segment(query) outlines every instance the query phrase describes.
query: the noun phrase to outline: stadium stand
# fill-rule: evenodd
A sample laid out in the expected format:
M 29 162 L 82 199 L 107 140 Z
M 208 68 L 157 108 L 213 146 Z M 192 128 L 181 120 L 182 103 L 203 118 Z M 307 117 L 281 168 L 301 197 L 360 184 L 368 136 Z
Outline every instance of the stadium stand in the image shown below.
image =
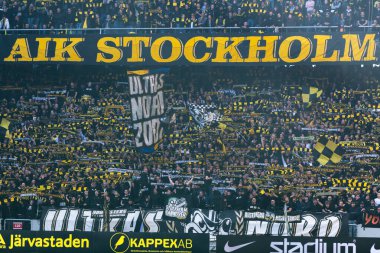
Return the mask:
M 306 211 L 330 213 L 335 212 L 350 213 L 350 219 L 360 223 L 364 211 L 379 213 L 378 179 L 380 175 L 379 164 L 379 75 L 376 68 L 355 66 L 313 67 L 309 66 L 297 67 L 212 68 L 182 67 L 172 68 L 165 89 L 165 98 L 168 108 L 172 108 L 167 133 L 157 152 L 147 155 L 137 152 L 132 144 L 133 135 L 130 125 L 129 100 L 125 87 L 119 81 L 127 78 L 124 70 L 117 68 L 85 67 L 74 69 L 67 66 L 29 68 L 21 65 L 17 69 L 5 65 L 1 75 L 0 109 L 2 122 L 0 130 L 1 150 L 1 209 L 3 218 L 39 218 L 41 207 L 76 207 L 102 210 L 106 204 L 110 209 L 129 208 L 163 208 L 165 198 L 169 196 L 184 196 L 190 208 L 222 210 L 260 210 L 281 211 L 286 203 L 289 213 Z M 218 119 L 201 128 L 195 118 L 204 116 L 191 113 L 189 104 L 211 108 Z M 334 162 L 321 167 L 318 163 Z

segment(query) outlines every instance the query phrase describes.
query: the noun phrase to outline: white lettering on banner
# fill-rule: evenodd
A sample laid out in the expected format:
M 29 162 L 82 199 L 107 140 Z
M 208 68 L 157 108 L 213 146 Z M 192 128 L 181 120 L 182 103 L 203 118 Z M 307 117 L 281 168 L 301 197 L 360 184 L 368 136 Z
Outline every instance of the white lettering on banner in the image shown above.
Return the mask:
M 141 211 L 135 211 L 133 212 L 128 212 L 127 215 L 126 219 L 124 221 L 123 228 L 123 232 L 134 232 L 136 231 L 137 221 L 139 218 L 141 214 Z
M 53 223 L 56 221 L 55 217 L 58 211 L 56 210 L 48 210 L 44 217 L 43 222 L 43 230 L 46 231 L 50 231 L 54 230 L 52 228 Z
M 270 253 L 291 253 L 295 252 L 300 253 L 356 253 L 356 243 L 332 243 L 332 250 L 330 250 L 329 244 L 322 239 L 317 239 L 313 242 L 304 243 L 300 242 L 294 241 L 289 242 L 286 237 L 283 241 L 279 242 L 271 242 L 270 246 L 271 250 Z
M 131 97 L 132 119 L 135 121 L 139 121 L 153 117 L 162 115 L 164 113 L 164 109 L 163 92 L 159 91 L 156 95 L 152 96 L 147 95 L 140 97 Z
M 294 236 L 312 236 L 312 232 L 316 227 L 317 223 L 317 219 L 312 215 L 306 215 L 302 216 L 302 219 L 300 223 L 296 223 L 295 225 L 295 229 Z
M 79 209 L 72 209 L 74 210 L 70 210 L 66 227 L 67 231 L 75 231 L 75 227 L 78 219 L 79 217 Z
M 271 230 L 271 235 L 275 236 L 279 236 L 283 235 L 283 234 L 285 230 L 285 223 L 273 223 Z
M 164 74 L 150 74 L 143 76 L 129 76 L 131 110 L 133 123 L 133 128 L 135 132 L 135 139 L 136 147 L 149 147 L 159 142 L 163 137 L 163 128 L 161 124 L 160 117 L 164 115 L 165 108 L 164 103 L 163 90 L 162 92 Z
M 119 223 L 121 220 L 121 218 L 112 218 L 111 220 L 110 218 L 109 229 L 110 227 L 110 232 L 115 232 L 116 230 L 117 232 L 116 227 Z
M 64 227 L 64 221 L 66 221 L 66 217 L 65 219 L 67 213 L 67 209 L 61 209 L 60 211 L 59 209 L 57 216 L 55 224 L 53 231 L 63 231 Z
M 332 216 L 327 216 L 319 222 L 318 236 L 323 237 L 335 237 L 339 234 L 341 227 L 341 222 L 339 217 L 331 215 Z
M 260 235 L 264 235 L 268 233 L 267 230 L 268 232 L 269 224 L 271 223 L 264 221 L 248 221 L 247 229 L 246 234 L 247 235 L 252 235 L 256 234 Z
M 131 97 L 132 95 L 136 95 L 142 93 L 142 87 L 140 78 L 137 76 L 130 76 L 129 79 L 130 93 Z
M 299 222 L 289 223 L 290 230 L 291 236 L 312 236 L 313 231 L 317 231 L 317 235 L 321 237 L 335 237 L 339 235 L 341 230 L 342 222 L 340 217 L 335 215 L 329 215 L 318 221 L 316 217 L 310 214 L 302 215 L 302 220 Z M 276 235 L 283 235 L 284 229 L 280 226 L 275 225 L 278 224 L 283 224 L 285 223 L 270 222 L 255 220 L 246 221 L 246 228 L 245 235 L 261 235 L 265 234 Z
M 143 220 L 146 227 L 146 229 L 144 229 L 144 232 L 160 232 L 160 227 L 158 223 L 156 222 L 162 221 L 163 213 L 164 213 L 163 210 L 160 210 L 156 211 L 148 211 L 145 215 Z
M 89 232 L 94 231 L 94 219 L 92 217 L 92 213 L 93 211 L 88 210 L 84 210 L 82 213 L 82 218 L 84 218 L 83 229 L 83 231 Z

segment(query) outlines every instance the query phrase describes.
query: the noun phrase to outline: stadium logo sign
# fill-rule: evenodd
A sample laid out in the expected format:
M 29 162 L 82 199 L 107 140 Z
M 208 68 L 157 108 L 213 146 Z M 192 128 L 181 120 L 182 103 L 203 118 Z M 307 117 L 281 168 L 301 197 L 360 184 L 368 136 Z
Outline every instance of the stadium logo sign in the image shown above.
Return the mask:
M 113 252 L 118 253 L 122 253 L 128 250 L 130 242 L 128 235 L 124 233 L 115 233 L 110 239 L 110 247 Z
M 254 243 L 256 242 L 254 241 L 238 245 L 232 246 L 229 245 L 229 241 L 228 240 L 224 247 L 224 251 L 228 253 L 233 252 L 245 247 Z
M 4 238 L 0 233 L 0 249 L 7 249 L 12 250 L 26 248 L 45 248 L 68 249 L 86 249 L 90 248 L 90 243 L 89 239 L 85 238 L 77 238 L 72 234 L 68 234 L 70 235 L 64 237 L 52 235 L 47 237 L 36 237 L 34 236 L 30 237 L 23 234 L 10 234 L 8 243 L 5 242 Z
M 371 248 L 371 252 L 369 253 L 380 253 L 380 249 L 376 249 L 375 246 L 375 244 L 373 244 Z
M 6 249 L 6 244 L 4 239 L 1 233 L 0 236 L 0 249 Z
M 322 239 L 317 239 L 313 242 L 304 243 L 295 241 L 289 241 L 286 237 L 283 241 L 279 242 L 271 242 L 270 246 L 271 248 L 270 253 L 290 253 L 294 252 L 301 253 L 356 253 L 356 243 L 335 243 L 329 244 Z M 372 250 L 372 248 L 370 253 L 374 253 Z
M 110 239 L 110 246 L 111 250 L 115 253 L 134 252 L 148 252 L 152 250 L 156 252 L 174 252 L 177 250 L 183 252 L 191 252 L 193 245 L 193 239 L 160 238 L 139 238 L 129 237 L 127 234 L 119 232 L 114 234 Z

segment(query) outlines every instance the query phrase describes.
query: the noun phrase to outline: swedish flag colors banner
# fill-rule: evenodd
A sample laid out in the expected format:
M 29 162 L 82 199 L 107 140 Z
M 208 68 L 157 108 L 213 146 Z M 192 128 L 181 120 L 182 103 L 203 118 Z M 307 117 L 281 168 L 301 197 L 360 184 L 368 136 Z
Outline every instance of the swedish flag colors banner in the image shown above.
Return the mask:
M 164 128 L 161 122 L 161 118 L 165 113 L 164 97 L 163 89 L 165 76 L 169 69 L 162 69 L 150 70 L 142 70 L 128 71 L 128 78 L 130 101 L 131 114 L 133 127 L 135 134 L 135 144 L 139 151 L 146 153 L 150 153 L 156 150 L 163 137 L 164 132 Z

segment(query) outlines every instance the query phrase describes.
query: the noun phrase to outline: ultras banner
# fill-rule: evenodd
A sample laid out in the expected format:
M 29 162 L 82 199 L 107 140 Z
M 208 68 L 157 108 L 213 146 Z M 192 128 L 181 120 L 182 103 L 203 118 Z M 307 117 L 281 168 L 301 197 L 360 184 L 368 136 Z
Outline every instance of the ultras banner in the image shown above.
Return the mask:
M 155 70 L 148 70 L 128 71 L 128 79 L 129 87 L 130 103 L 133 127 L 135 134 L 135 143 L 137 148 L 144 153 L 150 153 L 157 149 L 158 144 L 162 140 L 164 131 L 163 126 L 161 123 L 161 117 L 165 114 L 164 95 L 163 89 L 165 73 L 168 72 L 168 69 L 157 69 Z
M 273 34 L 237 33 L 190 34 L 186 33 L 143 35 L 136 34 L 123 36 L 111 35 L 84 35 L 58 36 L 43 35 L 39 36 L 31 35 L 18 36 L 12 35 L 0 36 L 0 62 L 10 63 L 23 62 L 85 64 L 113 64 L 130 66 L 134 67 L 139 66 L 189 65 L 247 65 L 300 64 L 356 63 L 358 64 L 379 62 L 379 53 L 376 46 L 377 34 L 373 33 L 331 33 L 327 34 L 301 33 Z
M 214 235 L 281 235 L 288 233 L 293 236 L 310 236 L 329 237 L 348 236 L 348 216 L 345 214 L 324 214 L 320 213 L 316 214 L 305 213 L 293 217 L 293 222 L 286 223 L 279 221 L 264 220 L 260 218 L 261 213 L 228 210 L 219 212 L 214 210 L 192 209 L 188 211 L 188 216 L 185 221 L 182 216 L 177 218 L 173 217 L 165 217 L 163 209 L 149 210 L 130 210 L 123 209 L 119 210 L 110 210 L 109 216 L 110 220 L 109 228 L 111 232 L 119 231 L 124 232 L 148 232 L 171 233 L 202 233 Z M 41 230 L 46 231 L 103 231 L 104 224 L 102 210 L 90 210 L 82 209 L 69 208 L 65 209 L 44 209 L 41 220 Z
M 380 238 L 352 238 L 348 237 L 328 238 L 286 237 L 276 237 L 262 236 L 258 237 L 242 236 L 217 236 L 217 242 L 216 253 L 232 253 L 230 252 L 239 253 L 376 253 L 380 251 Z
M 49 253 L 53 252 L 64 253 L 114 253 L 151 252 L 174 253 L 178 252 L 197 253 L 209 253 L 209 239 L 208 235 L 194 234 L 166 234 L 162 233 L 158 234 L 148 233 L 127 233 L 119 232 L 115 233 L 75 232 L 49 232 L 1 231 L 0 236 L 0 251 L 9 252 L 16 252 L 37 253 L 44 252 Z

